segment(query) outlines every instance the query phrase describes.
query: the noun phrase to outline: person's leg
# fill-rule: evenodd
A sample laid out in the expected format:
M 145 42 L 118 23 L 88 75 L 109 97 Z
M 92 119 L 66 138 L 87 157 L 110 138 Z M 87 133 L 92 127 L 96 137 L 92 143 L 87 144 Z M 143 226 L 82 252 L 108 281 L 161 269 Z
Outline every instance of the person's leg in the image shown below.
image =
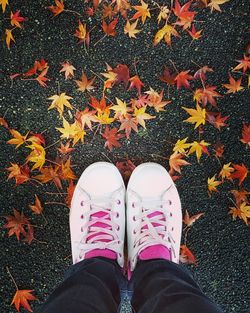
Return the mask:
M 121 175 L 118 170 L 113 164 L 105 162 L 98 162 L 89 166 L 82 174 L 76 186 L 71 203 L 70 214 L 70 228 L 73 265 L 70 270 L 65 281 L 54 291 L 42 308 L 41 313 L 78 313 L 82 312 L 91 313 L 111 313 L 116 312 L 120 302 L 120 288 L 123 288 L 124 280 L 121 269 L 124 265 L 124 252 L 123 252 L 125 229 L 125 186 Z
M 131 304 L 135 311 L 139 313 L 204 313 L 222 313 L 222 310 L 209 299 L 203 292 L 187 270 L 182 266 L 173 262 L 161 259 L 152 259 L 154 260 L 139 261 L 133 273 L 130 283 L 130 289 L 134 291 Z
M 182 227 L 182 212 L 180 199 L 177 190 L 173 181 L 165 168 L 155 163 L 145 163 L 137 167 L 132 174 L 129 181 L 127 189 L 127 228 L 129 269 L 132 274 L 132 279 L 129 284 L 129 289 L 134 291 L 132 298 L 132 305 L 137 313 L 160 313 L 164 312 L 173 313 L 216 313 L 221 312 L 202 292 L 197 284 L 182 266 L 179 265 L 179 257 Z
M 120 303 L 120 293 L 126 286 L 126 280 L 122 273 L 120 268 L 116 261 L 107 259 L 108 258 L 97 257 L 99 258 L 94 258 L 86 259 L 72 266 L 66 274 L 65 279 L 53 292 L 38 313 L 77 313 L 81 312 L 88 313 L 116 313 Z

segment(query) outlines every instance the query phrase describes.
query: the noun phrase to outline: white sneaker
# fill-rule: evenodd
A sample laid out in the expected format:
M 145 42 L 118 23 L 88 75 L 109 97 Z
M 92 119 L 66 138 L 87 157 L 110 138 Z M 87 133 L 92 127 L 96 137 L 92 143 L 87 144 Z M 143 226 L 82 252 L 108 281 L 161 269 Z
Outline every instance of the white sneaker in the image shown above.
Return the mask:
M 100 256 L 112 259 L 116 259 L 119 265 L 123 268 L 124 262 L 124 254 L 123 249 L 124 245 L 125 225 L 125 186 L 121 175 L 119 171 L 113 164 L 106 162 L 96 162 L 85 169 L 80 178 L 76 186 L 71 203 L 70 216 L 70 225 L 71 241 L 73 264 L 87 258 Z
M 135 168 L 128 182 L 126 197 L 127 211 L 128 257 L 129 265 L 129 270 L 134 271 L 138 258 L 143 259 L 165 258 L 177 263 L 179 262 L 179 256 L 182 226 L 182 213 L 180 200 L 178 192 L 172 179 L 165 168 L 158 164 L 154 163 L 144 163 Z M 140 256 L 144 253 L 143 258 Z

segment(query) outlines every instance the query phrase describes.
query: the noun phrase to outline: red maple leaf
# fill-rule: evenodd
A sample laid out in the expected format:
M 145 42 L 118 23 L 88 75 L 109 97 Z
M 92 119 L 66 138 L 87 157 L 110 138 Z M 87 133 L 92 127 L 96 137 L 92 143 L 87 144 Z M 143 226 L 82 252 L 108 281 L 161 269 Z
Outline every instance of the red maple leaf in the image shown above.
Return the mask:
M 134 76 L 129 79 L 130 83 L 130 85 L 128 89 L 129 90 L 133 89 L 131 88 L 135 88 L 137 89 L 139 94 L 141 94 L 141 89 L 144 85 L 140 79 L 138 75 L 136 75 Z
M 190 70 L 186 71 L 182 71 L 176 75 L 175 80 L 177 87 L 177 89 L 180 89 L 183 85 L 183 87 L 190 88 L 189 80 L 192 80 L 193 78 L 193 76 L 188 74 L 190 71 Z
M 118 18 L 116 18 L 109 24 L 107 24 L 104 19 L 102 25 L 102 28 L 106 35 L 110 36 L 114 36 L 116 35 L 116 31 L 115 28 L 118 22 Z
M 243 143 L 249 146 L 250 146 L 250 124 L 248 124 L 244 123 L 242 131 L 242 138 L 239 140 Z
M 118 64 L 112 71 L 117 74 L 115 83 L 119 84 L 117 83 L 123 82 L 125 86 L 125 88 L 127 88 L 128 82 L 130 78 L 130 75 L 128 66 L 125 64 Z
M 117 148 L 121 146 L 120 142 L 118 140 L 124 137 L 124 134 L 120 134 L 116 132 L 118 132 L 118 129 L 116 128 L 110 129 L 109 126 L 106 126 L 104 133 L 101 134 L 104 139 L 105 137 L 106 141 L 104 146 L 108 148 L 111 151 L 113 147 L 117 147 Z
M 233 164 L 233 166 L 235 170 L 235 172 L 231 174 L 231 178 L 234 179 L 239 179 L 239 185 L 241 185 L 246 178 L 248 174 L 248 168 L 242 163 L 241 165 L 235 164 Z
M 160 80 L 168 84 L 169 85 L 174 85 L 175 83 L 175 79 L 177 74 L 175 73 L 171 73 L 168 67 L 166 66 L 164 66 L 164 68 L 162 76 L 159 77 Z

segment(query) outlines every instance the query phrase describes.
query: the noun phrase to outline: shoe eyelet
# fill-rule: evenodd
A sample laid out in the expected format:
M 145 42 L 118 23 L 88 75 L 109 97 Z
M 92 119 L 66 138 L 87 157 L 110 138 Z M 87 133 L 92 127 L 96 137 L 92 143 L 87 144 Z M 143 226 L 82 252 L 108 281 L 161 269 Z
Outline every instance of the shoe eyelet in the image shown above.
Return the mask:
M 170 217 L 174 216 L 173 215 L 171 211 L 170 213 Z
M 82 206 L 84 206 L 84 201 L 81 201 L 80 204 Z
M 171 242 L 171 241 L 169 237 L 168 238 L 168 242 L 172 243 Z
M 174 231 L 174 227 L 172 227 L 171 230 Z
M 137 231 L 133 230 L 133 234 L 136 234 L 136 232 Z
M 135 207 L 135 203 L 133 201 L 132 206 L 134 209 Z
M 133 217 L 133 221 L 136 221 L 136 219 L 134 215 Z
M 118 224 L 117 231 L 119 231 L 120 230 L 120 226 Z
M 81 226 L 81 232 L 85 231 L 84 230 L 83 226 L 82 228 Z
M 118 198 L 117 203 L 119 206 L 121 203 L 121 202 Z
M 169 201 L 169 205 L 172 205 L 172 201 L 170 199 Z
M 119 216 L 119 212 L 116 212 L 116 218 L 120 217 Z
M 123 254 L 119 253 L 119 257 L 122 257 L 122 255 Z
M 81 219 L 85 218 L 84 217 L 83 213 L 81 216 Z

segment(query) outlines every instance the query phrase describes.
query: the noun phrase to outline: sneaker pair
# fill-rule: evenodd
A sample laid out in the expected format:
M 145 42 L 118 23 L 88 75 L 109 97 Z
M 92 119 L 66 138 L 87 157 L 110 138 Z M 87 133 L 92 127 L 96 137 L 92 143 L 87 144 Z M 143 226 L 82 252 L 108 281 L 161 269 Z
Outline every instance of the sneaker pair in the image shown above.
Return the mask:
M 70 221 L 71 240 L 73 264 L 85 259 L 96 257 L 103 257 L 115 260 L 124 269 L 124 250 L 125 228 L 127 232 L 128 258 L 128 271 L 133 272 L 138 260 L 146 260 L 159 258 L 168 259 L 178 264 L 182 225 L 182 213 L 180 199 L 175 185 L 167 171 L 161 165 L 154 163 L 145 163 L 138 166 L 133 172 L 130 178 L 126 189 L 120 172 L 113 164 L 105 162 L 96 162 L 85 169 L 78 182 L 71 202 Z

